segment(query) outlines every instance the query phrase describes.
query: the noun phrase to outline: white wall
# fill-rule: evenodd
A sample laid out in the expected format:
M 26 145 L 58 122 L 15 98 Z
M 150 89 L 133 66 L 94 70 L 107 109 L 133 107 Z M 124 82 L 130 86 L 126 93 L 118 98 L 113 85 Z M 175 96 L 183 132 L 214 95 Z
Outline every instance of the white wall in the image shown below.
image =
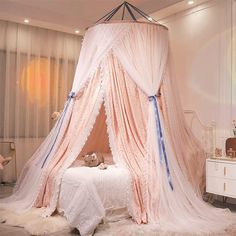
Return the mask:
M 223 147 L 225 138 L 232 136 L 232 120 L 236 118 L 236 57 L 235 53 L 236 45 L 236 33 L 235 29 L 236 23 L 236 0 L 212 0 L 190 9 L 178 13 L 161 20 L 161 23 L 165 24 L 169 29 L 170 41 L 175 72 L 182 103 L 184 109 L 196 110 L 202 122 L 210 126 L 213 119 L 216 121 L 217 135 L 217 147 Z M 158 12 L 152 15 L 153 17 L 158 16 Z

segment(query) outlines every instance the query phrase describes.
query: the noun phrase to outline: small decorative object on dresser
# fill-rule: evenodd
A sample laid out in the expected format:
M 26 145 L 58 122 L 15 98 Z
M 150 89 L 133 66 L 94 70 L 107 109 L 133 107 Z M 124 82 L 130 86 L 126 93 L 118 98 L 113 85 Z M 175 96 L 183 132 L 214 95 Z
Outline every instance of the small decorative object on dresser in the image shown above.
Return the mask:
M 232 125 L 233 123 L 233 132 L 235 138 L 236 136 L 236 120 L 233 120 Z
M 231 158 L 235 158 L 236 156 L 236 137 L 232 138 L 228 138 L 226 141 L 225 148 L 226 156 L 230 157 Z
M 0 153 L 0 169 L 3 170 L 4 166 L 9 163 L 12 159 L 12 157 L 3 157 Z
M 222 157 L 222 149 L 218 148 L 215 148 L 215 157 L 219 157 L 217 158 Z

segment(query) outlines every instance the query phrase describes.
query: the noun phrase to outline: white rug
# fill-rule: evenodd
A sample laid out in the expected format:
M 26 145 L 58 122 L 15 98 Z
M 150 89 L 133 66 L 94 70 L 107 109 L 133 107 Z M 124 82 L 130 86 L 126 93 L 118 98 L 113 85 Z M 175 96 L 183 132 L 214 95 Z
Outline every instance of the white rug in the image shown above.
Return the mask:
M 155 226 L 147 225 L 138 225 L 135 223 L 130 219 L 125 219 L 127 220 L 122 220 L 118 222 L 108 223 L 99 225 L 96 230 L 94 236 L 116 236 L 120 235 L 125 236 L 200 236 L 198 235 L 205 236 L 235 236 L 236 234 L 236 224 L 233 230 L 233 228 L 232 228 L 225 232 L 222 232 L 218 234 L 214 233 L 215 234 L 197 234 L 199 233 L 194 234 L 186 233 L 187 234 L 172 232 L 161 232 L 154 227 Z
M 0 223 L 4 223 L 5 225 L 22 227 L 32 235 L 44 235 L 61 231 L 66 231 L 70 232 L 72 228 L 68 225 L 67 220 L 63 217 L 59 215 L 52 216 L 45 218 L 44 219 L 41 215 L 42 213 L 42 209 L 34 208 L 29 211 L 25 213 L 19 214 L 13 213 L 13 212 L 0 209 Z
M 30 211 L 26 213 L 22 214 L 17 214 L 4 210 L 0 210 L 0 222 L 5 222 L 4 224 L 12 226 L 24 227 L 31 235 L 44 235 L 59 232 L 61 231 L 69 233 L 72 229 L 68 224 L 65 218 L 59 215 L 51 216 L 47 218 L 41 217 L 42 209 L 37 209 L 35 208 Z M 161 232 L 157 230 L 154 226 L 148 225 L 138 225 L 130 219 L 126 219 L 120 220 L 116 222 L 107 222 L 99 225 L 95 231 L 93 236 L 116 236 L 120 235 L 125 236 L 188 236 L 199 236 L 199 234 L 181 234 L 173 232 Z M 217 234 L 204 234 L 204 236 L 236 236 L 236 214 L 234 214 L 235 220 L 235 226 L 225 232 Z

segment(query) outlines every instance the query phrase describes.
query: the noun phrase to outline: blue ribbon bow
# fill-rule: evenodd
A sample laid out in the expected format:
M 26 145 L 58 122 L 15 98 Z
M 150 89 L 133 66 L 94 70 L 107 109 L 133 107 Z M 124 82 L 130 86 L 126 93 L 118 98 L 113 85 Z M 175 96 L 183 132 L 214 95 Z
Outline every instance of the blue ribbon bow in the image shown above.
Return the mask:
M 157 97 L 155 96 L 149 96 L 149 101 L 153 101 L 155 113 L 156 126 L 158 142 L 159 152 L 160 162 L 162 166 L 163 164 L 163 156 L 164 158 L 166 169 L 168 181 L 171 188 L 173 191 L 173 186 L 170 173 L 169 165 L 167 156 L 166 151 L 163 134 L 161 125 L 159 112 L 157 102 Z M 160 94 L 157 95 L 160 96 Z
M 67 98 L 67 100 L 64 107 L 63 112 L 61 114 L 56 126 L 56 128 L 59 126 L 57 133 L 53 142 L 50 148 L 48 153 L 45 158 L 41 167 L 42 169 L 46 163 L 47 160 L 54 147 L 61 129 L 63 121 L 64 121 L 64 118 L 69 106 L 71 100 L 75 97 L 76 93 L 74 92 L 70 92 Z

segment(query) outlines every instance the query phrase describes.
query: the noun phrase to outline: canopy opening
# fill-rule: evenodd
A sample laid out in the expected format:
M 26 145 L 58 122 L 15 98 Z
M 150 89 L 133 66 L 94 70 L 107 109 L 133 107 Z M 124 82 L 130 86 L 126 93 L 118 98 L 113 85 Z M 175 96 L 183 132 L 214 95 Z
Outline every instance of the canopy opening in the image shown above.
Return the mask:
M 85 145 L 79 155 L 79 159 L 80 158 L 84 155 L 90 152 L 110 153 L 111 153 L 111 150 L 109 145 L 109 141 L 107 129 L 106 118 L 104 103 L 102 103 L 99 113 L 99 114 L 96 119 L 95 123 L 91 132 L 89 136 Z

